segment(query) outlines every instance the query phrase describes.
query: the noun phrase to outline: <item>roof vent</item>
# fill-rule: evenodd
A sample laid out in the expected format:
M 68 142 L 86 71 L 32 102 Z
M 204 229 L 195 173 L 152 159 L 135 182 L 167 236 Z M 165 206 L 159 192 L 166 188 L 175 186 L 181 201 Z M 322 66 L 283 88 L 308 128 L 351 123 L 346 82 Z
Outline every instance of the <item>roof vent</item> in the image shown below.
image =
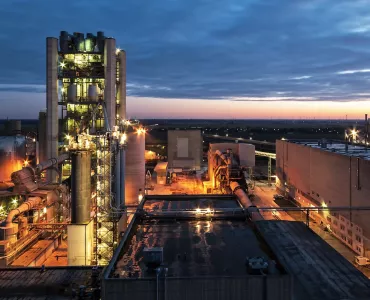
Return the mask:
M 268 262 L 262 257 L 247 257 L 246 260 L 245 265 L 246 263 L 247 270 L 249 274 L 260 275 L 266 273 L 266 272 L 268 268 Z

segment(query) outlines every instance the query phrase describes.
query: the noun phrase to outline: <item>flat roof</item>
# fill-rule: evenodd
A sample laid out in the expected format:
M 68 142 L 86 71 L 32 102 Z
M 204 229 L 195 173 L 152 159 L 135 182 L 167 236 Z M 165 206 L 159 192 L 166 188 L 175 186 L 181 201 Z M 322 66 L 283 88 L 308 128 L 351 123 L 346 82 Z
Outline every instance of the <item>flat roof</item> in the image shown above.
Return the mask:
M 325 299 L 329 300 L 346 299 L 370 299 L 370 280 L 358 270 L 348 261 L 333 248 L 323 240 L 303 223 L 301 222 L 270 220 L 268 221 L 256 221 L 256 227 L 269 247 L 273 252 L 279 262 L 289 274 L 293 274 L 304 290 L 300 293 L 303 299 Z
M 123 248 L 124 252 L 118 260 L 114 272 L 109 275 L 118 278 L 141 278 L 156 277 L 155 273 L 148 271 L 143 261 L 143 251 L 145 247 L 163 247 L 164 264 L 168 267 L 168 276 L 175 277 L 216 276 L 239 276 L 248 275 L 245 264 L 246 257 L 258 256 L 270 259 L 263 245 L 256 235 L 252 227 L 244 220 L 185 220 L 153 218 L 149 219 L 140 219 L 131 231 L 131 237 Z
M 370 149 L 360 144 L 354 144 L 348 143 L 346 148 L 346 143 L 339 141 L 332 141 L 328 140 L 325 142 L 326 146 L 322 148 L 322 141 L 318 140 L 319 141 L 307 140 L 287 140 L 287 142 L 304 145 L 305 146 L 319 149 L 324 151 L 341 154 L 342 155 L 358 157 L 363 159 L 370 160 Z

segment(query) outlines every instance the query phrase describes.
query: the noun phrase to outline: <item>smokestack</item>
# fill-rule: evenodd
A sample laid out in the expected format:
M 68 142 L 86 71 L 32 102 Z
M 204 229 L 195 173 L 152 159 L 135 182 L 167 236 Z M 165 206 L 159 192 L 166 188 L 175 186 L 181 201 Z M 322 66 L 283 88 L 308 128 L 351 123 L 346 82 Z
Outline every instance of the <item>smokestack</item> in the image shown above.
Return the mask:
M 82 224 L 86 223 L 90 221 L 91 201 L 91 155 L 89 151 L 85 150 L 78 150 L 71 153 L 72 166 L 71 183 L 71 220 L 72 224 Z
M 47 66 L 46 70 L 47 80 L 46 91 L 47 121 L 46 132 L 47 148 L 46 158 L 49 159 L 53 158 L 58 157 L 58 95 L 57 91 L 58 87 L 58 39 L 54 38 L 47 38 Z M 58 175 L 57 171 L 53 169 L 49 169 L 47 172 L 47 178 L 49 182 L 56 182 L 57 176 Z

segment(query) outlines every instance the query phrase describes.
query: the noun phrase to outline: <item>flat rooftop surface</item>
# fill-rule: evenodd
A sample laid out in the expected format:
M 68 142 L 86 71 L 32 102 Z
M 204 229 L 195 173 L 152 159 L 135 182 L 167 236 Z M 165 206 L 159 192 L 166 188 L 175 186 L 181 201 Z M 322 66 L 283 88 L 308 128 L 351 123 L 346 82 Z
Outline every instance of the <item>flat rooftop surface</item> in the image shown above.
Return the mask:
M 306 296 L 299 299 L 321 300 L 324 299 L 332 300 L 345 299 L 370 299 L 370 280 L 359 271 L 333 248 L 312 231 L 302 222 L 282 221 L 276 221 L 270 220 L 256 222 L 256 226 L 266 242 L 272 250 L 277 258 L 280 264 L 286 269 L 288 273 L 294 275 L 306 292 L 301 294 Z
M 203 209 L 212 208 L 210 209 L 225 208 L 232 209 L 241 208 L 241 207 L 235 196 L 211 195 L 183 195 L 179 196 L 173 195 L 163 196 L 158 195 L 154 196 L 146 196 L 146 200 L 144 204 L 144 210 L 193 210 L 198 208 Z
M 346 148 L 345 143 L 327 141 L 326 146 L 326 148 L 322 148 L 319 141 L 291 140 L 293 141 L 288 141 L 290 142 L 307 146 L 320 149 L 324 151 L 333 152 L 344 155 L 351 156 L 359 157 L 365 159 L 370 160 L 370 149 L 368 149 L 360 144 L 356 145 L 352 144 L 348 144 L 348 147 L 346 151 Z
M 212 221 L 202 220 L 177 220 L 143 219 L 137 223 L 133 229 L 133 233 L 130 240 L 128 240 L 123 254 L 117 262 L 114 275 L 123 278 L 129 277 L 133 278 L 154 277 L 153 272 L 148 272 L 143 260 L 143 253 L 144 247 L 163 247 L 164 263 L 168 268 L 168 276 L 180 277 L 232 275 L 247 275 L 245 263 L 246 257 L 259 256 L 270 259 L 252 228 L 244 220 L 216 220 Z
M 73 290 L 78 291 L 80 285 L 84 285 L 88 289 L 93 286 L 92 273 L 92 267 L 66 267 L 60 268 L 57 267 L 53 268 L 48 268 L 42 273 L 40 268 L 16 268 L 0 269 L 0 299 L 19 299 L 23 298 L 30 299 L 72 299 Z M 100 276 L 101 268 L 100 268 L 97 275 Z

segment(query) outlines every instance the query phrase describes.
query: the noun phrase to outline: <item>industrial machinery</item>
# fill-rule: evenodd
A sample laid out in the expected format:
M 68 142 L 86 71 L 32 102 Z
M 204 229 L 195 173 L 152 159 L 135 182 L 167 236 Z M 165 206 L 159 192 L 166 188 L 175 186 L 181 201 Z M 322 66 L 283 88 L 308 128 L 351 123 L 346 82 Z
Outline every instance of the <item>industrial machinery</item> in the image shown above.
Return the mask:
M 219 143 L 221 144 L 210 144 L 210 148 L 208 154 L 208 169 L 209 179 L 214 193 L 230 193 L 230 182 L 236 182 L 246 190 L 248 189 L 247 185 L 246 170 L 254 166 L 255 153 L 253 145 L 243 144 Z
M 91 239 L 93 240 L 92 253 L 94 263 L 100 265 L 108 264 L 119 236 L 126 224 L 126 206 L 137 205 L 145 185 L 145 129 L 135 120 L 128 120 L 126 116 L 126 53 L 117 48 L 115 39 L 105 37 L 103 32 L 85 34 L 76 32 L 72 34 L 62 30 L 59 38 L 47 38 L 47 104 L 46 129 L 47 158 L 54 157 L 58 155 L 58 141 L 64 143 L 64 150 L 71 152 L 72 160 L 65 164 L 62 174 L 64 179 L 70 178 L 72 189 L 72 203 L 91 210 L 90 219 L 95 220 L 92 224 L 93 231 Z M 82 224 L 86 225 L 86 218 L 77 216 L 74 229 L 70 227 L 72 231 L 82 230 Z M 48 180 L 54 183 L 57 179 L 58 175 L 52 168 L 48 173 Z M 85 188 L 83 196 L 79 195 L 79 188 L 83 181 L 86 186 L 89 180 L 91 188 Z M 59 129 L 58 104 L 61 108 L 61 126 Z M 76 169 L 85 174 L 80 177 L 75 174 Z M 82 164 L 89 165 L 90 173 L 86 169 Z M 86 226 L 85 233 L 91 231 Z M 76 260 L 70 264 L 79 264 Z M 87 246 L 91 241 L 85 241 Z
M 58 157 L 48 160 L 39 164 L 35 167 L 27 166 L 12 174 L 12 185 L 9 185 L 13 191 L 7 193 L 12 193 L 19 196 L 13 199 L 13 209 L 10 210 L 0 228 L 0 266 L 7 266 L 21 253 L 41 237 L 47 235 L 52 235 L 56 238 L 60 237 L 63 231 L 64 224 L 69 221 L 69 199 L 70 201 L 68 190 L 66 186 L 58 183 L 54 184 L 46 183 L 41 180 L 41 176 L 42 172 L 50 168 L 57 169 L 59 164 L 63 162 L 68 158 L 68 154 L 63 154 Z

